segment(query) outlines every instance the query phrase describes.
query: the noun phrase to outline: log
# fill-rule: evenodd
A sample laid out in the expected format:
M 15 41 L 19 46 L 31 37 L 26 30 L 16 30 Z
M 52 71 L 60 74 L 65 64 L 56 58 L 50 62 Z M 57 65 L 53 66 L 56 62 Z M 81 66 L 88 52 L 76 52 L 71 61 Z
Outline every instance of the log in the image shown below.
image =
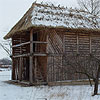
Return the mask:
M 29 79 L 31 85 L 33 82 L 33 57 L 34 56 L 30 55 L 30 60 L 29 73 Z M 33 54 L 33 44 L 34 43 L 30 42 L 30 54 Z M 30 33 L 30 41 L 33 41 L 33 30 L 31 30 Z

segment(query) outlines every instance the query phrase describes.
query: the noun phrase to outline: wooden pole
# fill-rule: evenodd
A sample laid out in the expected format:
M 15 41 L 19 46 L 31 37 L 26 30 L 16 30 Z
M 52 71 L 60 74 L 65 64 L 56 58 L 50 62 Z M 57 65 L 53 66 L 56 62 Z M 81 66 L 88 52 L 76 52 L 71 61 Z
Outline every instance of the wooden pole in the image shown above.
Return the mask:
M 79 34 L 77 32 L 77 54 L 79 54 Z
M 12 80 L 15 80 L 15 70 L 14 59 L 12 57 Z
M 15 80 L 15 67 L 14 62 L 14 58 L 12 58 L 12 80 Z M 14 50 L 12 48 L 12 55 L 14 55 Z M 12 46 L 13 44 L 13 37 L 12 39 Z
M 90 41 L 89 39 L 90 43 L 90 55 L 92 52 L 91 46 L 92 48 L 91 43 L 92 45 L 91 40 L 91 33 L 90 36 Z
M 30 60 L 29 73 L 29 80 L 31 85 L 33 82 L 33 55 L 32 57 L 33 51 L 33 42 L 32 44 L 33 38 L 33 30 L 31 30 L 30 35 Z
M 20 63 L 19 70 L 19 79 L 21 82 L 22 78 L 22 57 L 20 57 L 20 60 L 19 65 Z M 20 54 L 22 54 L 22 47 L 20 45 Z M 21 39 L 21 35 L 20 38 L 20 44 L 22 42 Z
M 20 56 L 19 65 L 20 65 L 19 68 L 19 81 L 23 80 L 22 79 L 22 58 Z
M 35 55 L 34 60 L 35 60 L 34 73 L 34 80 L 37 81 L 37 77 L 38 79 L 37 74 L 37 57 Z

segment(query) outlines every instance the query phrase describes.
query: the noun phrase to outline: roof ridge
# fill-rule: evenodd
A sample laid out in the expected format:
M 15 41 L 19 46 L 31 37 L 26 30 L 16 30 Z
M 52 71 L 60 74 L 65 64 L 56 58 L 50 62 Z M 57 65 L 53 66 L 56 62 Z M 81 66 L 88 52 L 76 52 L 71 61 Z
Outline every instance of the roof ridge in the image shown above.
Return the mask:
M 37 0 L 34 2 L 33 2 L 31 7 L 32 7 L 37 4 Z
M 46 7 L 51 7 L 63 9 L 67 9 L 67 5 L 66 7 L 62 6 L 60 6 L 60 4 L 57 6 L 52 3 L 51 4 L 47 3 L 42 3 L 44 2 L 39 3 L 35 2 L 31 5 L 34 5 Z

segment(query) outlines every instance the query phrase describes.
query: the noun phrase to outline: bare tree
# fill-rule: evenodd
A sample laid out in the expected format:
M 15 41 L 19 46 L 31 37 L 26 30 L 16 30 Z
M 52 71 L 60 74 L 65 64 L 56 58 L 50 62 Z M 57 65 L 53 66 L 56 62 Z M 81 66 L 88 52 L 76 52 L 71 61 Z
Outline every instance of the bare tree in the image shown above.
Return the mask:
M 97 15 L 95 16 L 99 15 L 100 17 L 100 0 L 77 0 L 79 5 L 81 8 L 82 9 L 90 13 L 90 14 Z
M 0 63 L 1 61 L 3 65 L 11 65 L 12 63 L 12 61 L 11 60 L 7 58 L 2 58 L 4 59 L 0 59 Z
M 8 41 L 2 41 L 2 43 L 0 43 L 0 47 L 4 49 L 3 50 L 7 53 L 10 58 L 12 57 L 12 48 L 11 50 L 12 45 L 11 40 L 6 40 Z
M 91 80 L 92 79 L 94 83 L 94 92 L 93 96 L 98 94 L 98 86 L 99 82 L 100 70 L 100 59 L 94 56 L 94 54 L 84 55 L 86 54 L 74 54 L 76 55 L 68 56 L 64 55 L 65 59 L 65 63 L 64 64 L 68 66 L 69 64 L 70 67 L 74 72 L 75 73 L 83 74 L 86 75 L 89 80 L 90 84 L 91 85 L 92 85 Z
M 99 22 L 100 23 L 98 19 L 99 19 L 100 15 L 100 0 L 77 0 L 81 10 L 82 10 L 90 14 L 91 16 L 86 19 L 91 20 L 92 24 L 91 26 L 93 26 L 93 28 L 100 28 Z

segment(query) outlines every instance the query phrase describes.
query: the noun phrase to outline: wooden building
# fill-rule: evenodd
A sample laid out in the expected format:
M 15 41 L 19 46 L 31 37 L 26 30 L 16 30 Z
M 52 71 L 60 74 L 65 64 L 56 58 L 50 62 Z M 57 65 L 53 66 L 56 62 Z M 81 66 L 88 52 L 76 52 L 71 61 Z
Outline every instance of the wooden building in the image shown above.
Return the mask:
M 11 30 L 4 38 L 7 39 L 11 38 L 12 40 L 12 59 L 13 63 L 12 76 L 12 80 L 28 81 L 31 83 L 61 81 L 76 79 L 80 79 L 73 74 L 67 73 L 64 70 L 64 66 L 67 70 L 67 65 L 63 66 L 63 63 L 64 59 L 63 55 L 68 55 L 68 56 L 73 53 L 73 52 L 77 54 L 81 52 L 85 52 L 85 54 L 89 54 L 93 52 L 93 51 L 98 48 L 95 47 L 100 43 L 100 32 L 98 28 L 97 24 L 93 24 L 96 22 L 94 18 L 94 16 L 83 11 L 79 11 L 75 9 L 70 9 L 62 7 L 57 7 L 53 5 L 43 4 L 33 3 L 32 6 L 21 19 Z M 100 55 L 100 48 L 96 54 L 97 56 Z M 90 16 L 90 19 L 87 18 Z M 70 70 L 69 68 L 68 71 Z

